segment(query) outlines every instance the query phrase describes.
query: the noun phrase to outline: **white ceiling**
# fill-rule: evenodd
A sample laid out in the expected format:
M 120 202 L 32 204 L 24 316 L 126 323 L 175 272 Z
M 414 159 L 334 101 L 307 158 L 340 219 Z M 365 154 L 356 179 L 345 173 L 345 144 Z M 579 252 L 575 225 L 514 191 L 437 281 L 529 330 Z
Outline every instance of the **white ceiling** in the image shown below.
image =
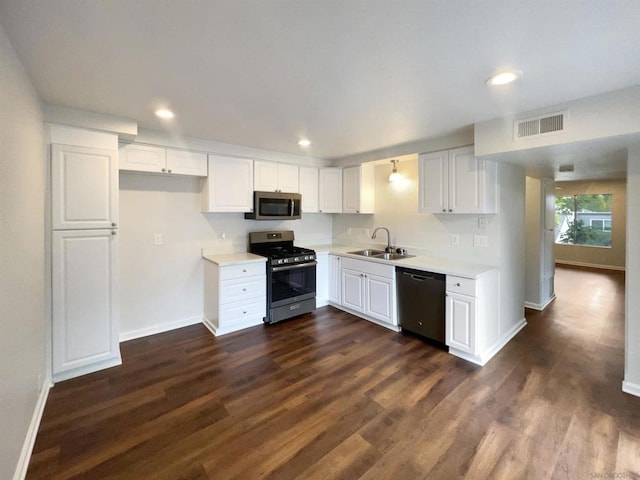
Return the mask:
M 137 119 L 141 127 L 153 129 L 169 128 L 184 135 L 290 153 L 302 154 L 296 140 L 307 136 L 313 143 L 307 154 L 316 157 L 334 159 L 391 146 L 441 136 L 473 123 L 640 84 L 640 0 L 424 0 L 420 1 L 382 0 L 0 0 L 0 21 L 45 103 Z M 525 74 L 517 85 L 492 90 L 483 83 L 493 72 L 505 67 L 521 69 Z M 170 106 L 177 114 L 168 127 L 151 113 L 158 106 Z

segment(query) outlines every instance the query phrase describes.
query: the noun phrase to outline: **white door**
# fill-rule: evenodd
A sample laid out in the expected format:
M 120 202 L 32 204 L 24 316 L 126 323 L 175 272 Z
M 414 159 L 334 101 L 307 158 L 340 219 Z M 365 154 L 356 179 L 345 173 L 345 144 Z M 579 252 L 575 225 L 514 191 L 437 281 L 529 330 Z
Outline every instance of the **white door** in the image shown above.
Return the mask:
M 319 180 L 318 175 L 318 168 L 314 167 L 299 167 L 299 187 L 302 198 L 302 205 L 301 209 L 303 213 L 313 213 L 318 212 L 318 184 Z
M 123 170 L 143 172 L 161 173 L 166 171 L 166 151 L 164 148 L 142 145 L 121 143 L 119 146 L 119 169 Z
M 278 190 L 282 192 L 293 193 L 299 193 L 300 189 L 299 182 L 299 168 L 297 165 L 283 164 L 278 164 Z
M 118 219 L 118 151 L 112 150 L 54 144 L 52 148 L 52 221 L 53 229 L 89 229 L 110 228 L 117 225 Z
M 387 323 L 393 323 L 393 313 L 392 309 L 394 281 L 390 279 L 369 274 L 365 275 L 365 294 L 366 304 L 365 313 L 372 317 Z
M 253 210 L 253 160 L 247 159 L 226 157 L 214 155 L 208 155 L 208 175 L 203 192 L 203 212 L 249 212 Z
M 207 161 L 207 156 L 205 153 L 193 152 L 181 150 L 167 149 L 166 152 L 167 173 L 186 175 L 206 177 L 208 172 Z
M 446 344 L 450 347 L 469 353 L 475 354 L 475 307 L 476 301 L 475 297 L 466 296 L 453 293 L 447 293 L 446 300 Z
M 542 179 L 543 211 L 543 226 L 542 265 L 542 273 L 541 300 L 543 304 L 552 299 L 554 294 L 555 256 L 554 252 L 555 236 L 555 200 L 554 181 L 551 179 Z
M 326 213 L 342 213 L 342 168 L 319 168 L 319 212 Z
M 342 271 L 342 305 L 353 310 L 360 312 L 364 312 L 365 308 L 365 302 L 364 295 L 365 289 L 364 284 L 365 278 L 363 273 L 343 268 Z
M 274 192 L 278 190 L 278 164 L 274 162 L 254 161 L 254 186 L 256 191 L 261 191 Z
M 445 151 L 428 154 L 423 154 L 419 156 L 419 210 L 422 212 L 435 213 L 442 213 L 447 212 L 448 206 L 448 152 Z
M 359 213 L 360 209 L 360 181 L 361 183 L 360 167 L 351 167 L 343 169 L 343 213 Z
M 119 364 L 120 360 L 117 320 L 117 298 L 116 291 L 117 269 L 117 239 L 112 230 L 72 230 L 72 231 L 53 231 L 52 264 L 52 313 L 53 367 L 54 379 L 64 372 L 77 369 L 89 368 L 81 373 L 93 371 L 90 365 L 100 365 L 96 370 L 104 367 L 104 363 Z
M 329 301 L 339 305 L 342 303 L 342 286 L 341 257 L 333 255 L 329 255 Z
M 483 189 L 482 191 L 484 177 L 483 164 L 483 160 L 475 157 L 473 147 L 464 147 L 449 151 L 449 181 L 448 185 L 449 191 L 448 199 L 449 199 L 448 211 L 454 213 L 482 213 L 483 209 Z

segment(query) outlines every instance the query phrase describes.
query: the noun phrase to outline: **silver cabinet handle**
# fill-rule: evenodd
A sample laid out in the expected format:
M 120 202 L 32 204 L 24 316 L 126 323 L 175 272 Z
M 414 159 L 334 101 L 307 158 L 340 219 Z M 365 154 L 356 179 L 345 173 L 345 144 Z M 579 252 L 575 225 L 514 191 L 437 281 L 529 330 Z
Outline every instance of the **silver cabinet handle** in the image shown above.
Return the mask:
M 460 287 L 461 285 L 459 282 L 455 284 L 457 287 Z
M 449 208 L 449 212 L 452 212 L 454 210 L 450 209 Z
M 243 314 L 246 314 L 247 312 L 248 311 L 243 311 Z
M 112 236 L 114 236 L 118 233 L 117 232 L 116 230 L 112 230 L 111 233 Z
M 246 288 L 243 288 L 242 291 L 245 292 L 246 292 Z
M 168 169 L 168 173 L 172 173 L 172 170 L 170 169 Z
M 166 172 L 166 168 L 162 168 L 161 170 L 163 173 Z
M 446 209 L 442 209 L 442 212 L 446 213 Z
M 244 269 L 242 271 L 243 273 L 247 273 L 245 272 L 248 270 Z
M 117 225 L 117 223 L 116 222 L 112 222 L 112 227 L 116 227 Z

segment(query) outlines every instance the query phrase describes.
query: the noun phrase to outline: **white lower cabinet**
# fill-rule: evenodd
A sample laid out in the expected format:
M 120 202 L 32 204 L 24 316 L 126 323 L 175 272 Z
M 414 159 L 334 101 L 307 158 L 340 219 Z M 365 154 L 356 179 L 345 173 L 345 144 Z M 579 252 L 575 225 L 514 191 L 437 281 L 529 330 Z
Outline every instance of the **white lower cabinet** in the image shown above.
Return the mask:
M 121 364 L 119 345 L 117 285 L 117 239 L 111 230 L 61 230 L 52 232 L 52 327 L 53 381 L 60 381 Z
M 395 266 L 344 257 L 341 261 L 341 299 L 340 306 L 353 313 L 359 314 L 367 319 L 398 331 L 396 309 L 395 282 Z
M 316 306 L 317 308 L 328 304 L 329 296 L 329 256 L 328 252 L 323 252 L 321 253 L 316 253 L 316 259 L 317 263 L 316 268 Z
M 205 307 L 203 323 L 213 334 L 217 336 L 261 324 L 266 314 L 266 273 L 265 261 L 220 265 L 205 260 Z
M 329 254 L 329 286 L 328 301 L 338 306 L 342 304 L 342 275 L 341 271 L 342 267 L 342 258 L 339 256 Z
M 446 275 L 446 321 L 445 328 L 446 344 L 449 348 L 450 353 L 480 365 L 484 365 L 499 349 L 502 335 L 500 331 L 498 305 L 499 279 L 499 273 L 496 268 L 475 279 Z

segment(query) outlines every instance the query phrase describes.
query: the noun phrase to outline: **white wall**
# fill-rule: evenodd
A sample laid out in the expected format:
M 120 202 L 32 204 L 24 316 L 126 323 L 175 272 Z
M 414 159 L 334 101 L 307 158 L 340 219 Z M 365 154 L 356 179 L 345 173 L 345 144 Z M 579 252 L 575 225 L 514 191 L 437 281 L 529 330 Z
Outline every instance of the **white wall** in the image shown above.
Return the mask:
M 604 181 L 556 182 L 556 192 L 557 196 L 587 194 L 612 194 L 612 243 L 611 248 L 555 244 L 554 251 L 556 262 L 602 268 L 624 269 L 626 252 L 626 212 L 627 208 L 626 189 L 626 182 L 622 180 Z
M 525 219 L 525 299 L 529 304 L 540 305 L 541 295 L 542 266 L 541 266 L 543 250 L 541 241 L 542 235 L 542 217 L 543 213 L 542 208 L 542 183 L 540 179 L 531 177 L 526 177 L 526 196 Z
M 505 117 L 475 124 L 475 153 L 480 156 L 529 149 L 544 146 L 578 142 L 609 137 L 637 134 L 640 130 L 640 85 L 622 90 L 586 98 L 534 111 L 525 112 L 516 116 Z M 517 119 L 523 119 L 549 113 L 555 113 L 564 110 L 568 112 L 564 131 L 558 134 L 537 136 L 524 139 L 513 140 L 513 122 Z
M 282 222 L 245 220 L 242 213 L 221 214 L 201 213 L 201 197 L 202 180 L 194 177 L 169 176 L 120 172 L 120 218 L 119 241 L 120 265 L 120 324 L 121 338 L 133 338 L 201 321 L 203 310 L 203 261 L 200 251 L 204 248 L 221 253 L 247 251 L 248 232 L 277 229 L 292 229 L 295 233 L 297 245 L 305 246 L 331 243 L 331 216 L 326 214 L 307 214 L 300 220 Z M 163 246 L 153 246 L 154 233 L 163 234 Z
M 25 442 L 28 438 L 30 423 L 37 412 L 39 393 L 47 379 L 47 367 L 45 339 L 45 280 L 44 276 L 45 228 L 45 163 L 42 114 L 38 98 L 2 27 L 0 28 L 0 316 L 0 479 L 13 478 Z
M 640 245 L 640 221 L 630 221 L 627 225 L 627 244 L 635 247 L 628 249 L 626 257 L 626 283 L 625 296 L 626 300 L 625 319 L 625 374 L 623 388 L 640 396 L 640 294 L 640 249 L 636 246 Z M 627 208 L 628 218 L 638 218 L 640 214 L 640 144 L 629 149 L 628 158 L 627 183 Z

